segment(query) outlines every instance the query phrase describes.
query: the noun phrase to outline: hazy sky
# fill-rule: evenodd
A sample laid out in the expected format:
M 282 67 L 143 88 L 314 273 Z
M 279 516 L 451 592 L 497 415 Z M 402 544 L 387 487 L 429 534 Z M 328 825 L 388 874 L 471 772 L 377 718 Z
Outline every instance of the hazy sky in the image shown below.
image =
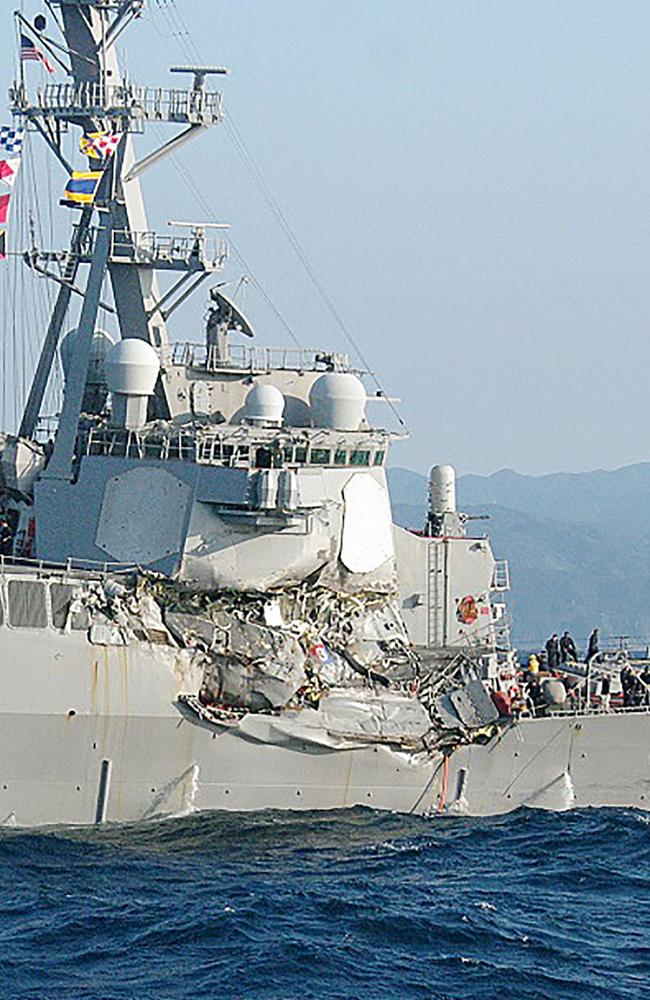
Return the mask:
M 616 466 L 650 459 L 650 169 L 650 4 L 645 0 L 455 0 L 176 0 L 203 60 L 233 68 L 222 84 L 230 113 L 320 277 L 383 383 L 400 404 L 412 438 L 394 449 L 392 462 L 424 471 L 432 462 L 453 461 L 462 471 L 489 472 L 505 466 L 532 473 Z M 182 154 L 219 221 L 229 220 L 237 245 L 305 346 L 346 346 L 238 158 L 222 126 L 184 149 Z M 128 35 L 130 75 L 140 83 L 165 84 L 168 65 L 189 61 L 182 47 L 188 40 L 171 34 L 171 0 L 148 0 L 149 15 Z M 171 163 L 147 174 L 143 182 L 157 226 L 171 218 L 203 216 Z M 285 332 L 253 289 L 247 290 L 246 307 L 264 344 L 287 343 Z M 201 340 L 202 291 L 195 305 L 177 313 L 175 338 Z M 13 34 L 0 31 L 0 85 L 8 84 Z M 24 0 L 27 15 L 43 9 L 41 3 Z M 14 4 L 3 0 L 6 28 Z M 41 71 L 27 67 L 35 83 Z M 233 261 L 230 276 L 243 270 Z M 66 223 L 71 213 L 56 209 Z

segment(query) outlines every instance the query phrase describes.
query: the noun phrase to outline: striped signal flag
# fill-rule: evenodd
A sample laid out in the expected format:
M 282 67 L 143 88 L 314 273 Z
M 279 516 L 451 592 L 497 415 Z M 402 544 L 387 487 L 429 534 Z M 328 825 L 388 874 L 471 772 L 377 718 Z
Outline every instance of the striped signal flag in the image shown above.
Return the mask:
M 61 203 L 68 206 L 87 205 L 93 203 L 96 195 L 99 184 L 103 175 L 103 171 L 76 172 L 72 173 L 65 190 L 64 197 Z

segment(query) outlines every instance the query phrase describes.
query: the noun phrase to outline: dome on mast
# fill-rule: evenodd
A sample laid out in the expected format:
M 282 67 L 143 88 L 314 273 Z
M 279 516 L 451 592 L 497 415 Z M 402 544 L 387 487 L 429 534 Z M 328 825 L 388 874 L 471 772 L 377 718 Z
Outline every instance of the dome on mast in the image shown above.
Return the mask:
M 104 330 L 96 329 L 93 335 L 87 381 L 88 384 L 105 384 L 106 378 L 105 362 L 107 356 L 115 342 L 112 336 Z M 72 328 L 61 341 L 60 351 L 61 361 L 65 378 L 67 378 L 71 369 L 72 359 L 79 345 L 79 332 L 77 328 Z
M 356 375 L 348 372 L 326 372 L 314 382 L 309 395 L 313 426 L 345 431 L 357 431 L 365 418 L 366 392 L 362 382 Z
M 106 385 L 106 360 L 107 356 L 114 345 L 114 340 L 108 332 L 100 329 L 96 329 L 93 336 L 82 405 L 82 412 L 100 414 L 106 404 L 108 392 Z M 60 346 L 60 354 L 64 377 L 67 380 L 72 370 L 73 360 L 75 354 L 78 349 L 80 340 L 78 328 L 72 328 L 63 339 Z
M 147 342 L 138 338 L 127 338 L 119 341 L 111 348 L 106 360 L 107 386 L 113 397 L 113 424 L 132 430 L 137 430 L 145 425 L 147 418 L 147 409 L 148 399 L 154 392 L 160 369 L 160 361 L 154 348 Z

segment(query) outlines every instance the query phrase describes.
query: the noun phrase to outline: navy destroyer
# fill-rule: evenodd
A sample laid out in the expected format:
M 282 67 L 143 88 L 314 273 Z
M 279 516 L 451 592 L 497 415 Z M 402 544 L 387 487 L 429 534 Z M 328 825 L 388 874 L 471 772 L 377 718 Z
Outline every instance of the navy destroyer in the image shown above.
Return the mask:
M 549 676 L 534 707 L 523 697 L 503 597 L 509 586 L 507 567 L 456 507 L 454 469 L 438 464 L 431 472 L 429 517 L 417 533 L 394 526 L 384 469 L 397 434 L 378 425 L 366 374 L 336 351 L 266 347 L 220 276 L 229 256 L 225 234 L 214 223 L 178 225 L 161 235 L 148 226 L 140 185 L 142 173 L 222 120 L 222 95 L 213 86 L 218 66 L 175 66 L 178 87 L 137 84 L 119 66 L 115 44 L 145 11 L 145 0 L 52 0 L 33 23 L 18 15 L 22 73 L 10 92 L 11 121 L 0 133 L 0 265 L 15 266 L 10 213 L 23 143 L 42 142 L 69 174 L 61 211 L 75 219 L 67 248 L 25 249 L 23 263 L 57 290 L 19 427 L 1 439 L 0 694 L 0 821 L 23 826 L 137 821 L 199 810 L 324 809 L 358 806 L 423 814 L 498 814 L 526 805 L 557 809 L 593 805 L 646 806 L 649 785 L 650 716 L 647 709 L 599 711 L 592 696 L 595 674 L 578 670 L 571 700 L 564 685 Z M 201 287 L 208 301 L 205 326 L 172 343 L 171 316 Z M 46 395 L 59 357 L 65 373 L 63 400 L 54 426 L 43 418 Z M 174 130 L 161 146 L 138 159 L 136 139 L 151 123 Z M 47 82 L 34 87 L 26 64 L 40 62 Z M 113 316 L 113 333 L 99 328 L 102 314 Z

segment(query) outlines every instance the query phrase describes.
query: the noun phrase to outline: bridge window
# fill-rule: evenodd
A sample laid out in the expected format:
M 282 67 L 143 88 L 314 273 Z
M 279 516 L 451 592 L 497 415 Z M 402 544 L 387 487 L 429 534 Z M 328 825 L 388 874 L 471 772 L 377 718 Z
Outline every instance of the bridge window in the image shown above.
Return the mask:
M 347 452 L 344 450 L 336 450 L 334 456 L 334 464 L 339 466 L 347 464 Z
M 312 448 L 310 454 L 310 464 L 321 465 L 329 465 L 331 458 L 331 453 L 329 449 L 322 449 Z
M 383 465 L 385 456 L 385 451 L 376 451 L 374 458 L 374 465 L 379 466 Z
M 357 466 L 370 466 L 370 451 L 353 451 L 350 455 L 350 465 Z
M 48 623 L 45 585 L 39 582 L 10 580 L 8 584 L 9 616 L 9 623 L 15 628 L 46 628 Z
M 61 630 L 65 629 L 67 622 L 69 609 L 75 593 L 75 589 L 72 585 L 58 584 L 52 584 L 50 588 L 50 595 L 52 618 L 52 622 L 54 627 Z

